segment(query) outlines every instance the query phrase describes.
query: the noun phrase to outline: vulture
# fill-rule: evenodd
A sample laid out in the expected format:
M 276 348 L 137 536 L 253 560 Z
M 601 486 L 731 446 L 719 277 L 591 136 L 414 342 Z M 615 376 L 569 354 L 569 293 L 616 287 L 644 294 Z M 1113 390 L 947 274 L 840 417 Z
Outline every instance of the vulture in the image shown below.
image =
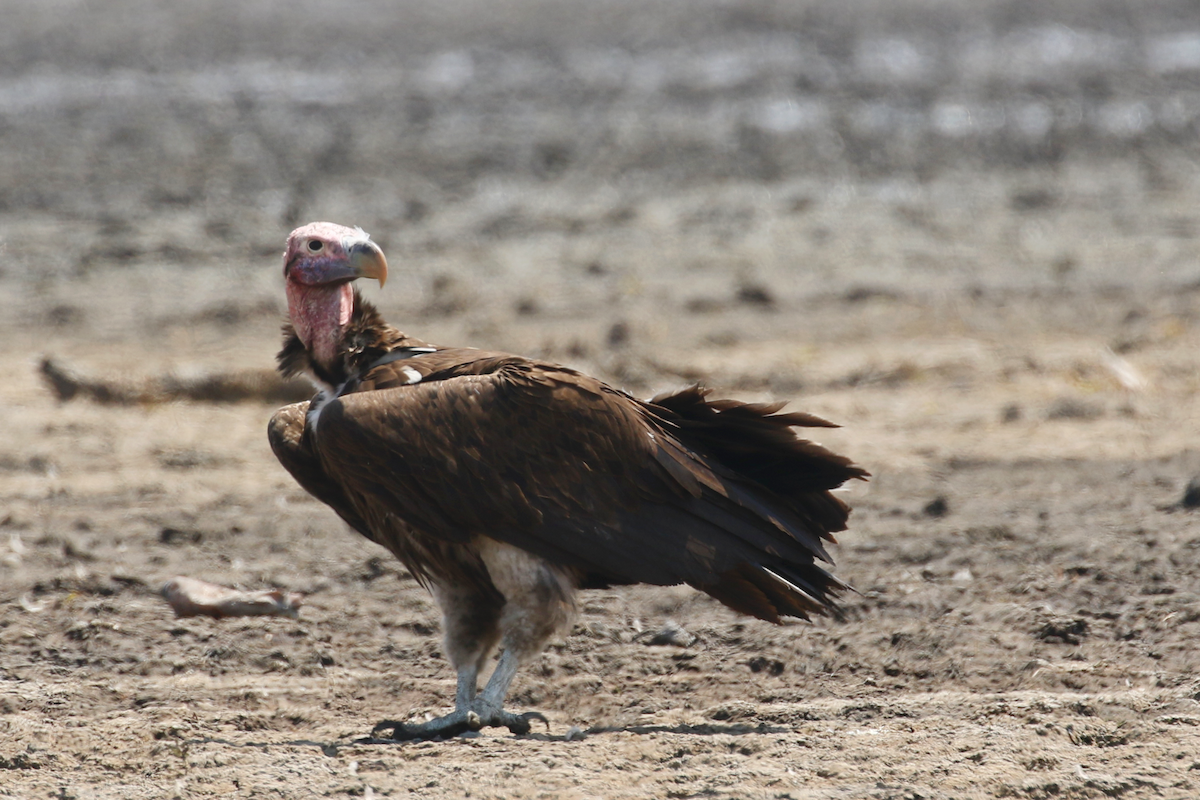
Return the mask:
M 351 528 L 391 551 L 432 595 L 441 609 L 445 652 L 457 675 L 454 711 L 421 724 L 384 720 L 371 731 L 374 741 L 445 737 L 491 725 L 527 734 L 542 713 L 506 711 L 503 700 L 518 669 L 571 621 L 577 590 L 632 584 L 689 585 L 739 612 L 773 622 L 836 611 L 838 594 L 849 588 L 816 562 L 831 562 L 824 545 L 846 526 L 849 508 L 830 491 L 868 473 L 851 461 L 797 435 L 793 429 L 835 426 L 806 412 L 782 412 L 783 403 L 756 404 L 716 398 L 698 385 L 644 401 L 566 366 L 500 352 L 431 344 L 392 328 L 352 286 L 357 278 L 387 279 L 386 256 L 363 230 L 319 221 L 294 230 L 287 239 L 283 269 L 289 313 L 277 366 L 285 377 L 306 376 L 318 389 L 312 400 L 283 407 L 268 422 L 272 451 L 304 490 L 331 507 Z M 482 690 L 480 674 L 496 649 L 500 654 Z

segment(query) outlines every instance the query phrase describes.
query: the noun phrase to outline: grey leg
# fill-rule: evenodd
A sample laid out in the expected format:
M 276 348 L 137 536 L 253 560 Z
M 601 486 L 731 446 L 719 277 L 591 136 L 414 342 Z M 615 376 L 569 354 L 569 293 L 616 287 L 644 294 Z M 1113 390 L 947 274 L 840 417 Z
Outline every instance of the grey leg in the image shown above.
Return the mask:
M 503 602 L 477 595 L 469 591 L 457 592 L 451 588 L 434 586 L 434 594 L 442 608 L 445 650 L 456 670 L 455 708 L 452 713 L 421 723 L 409 723 L 393 720 L 384 720 L 374 726 L 367 742 L 379 742 L 452 737 L 470 730 L 479 730 L 485 723 L 478 712 L 478 677 L 482 666 L 499 636 L 497 624 Z
M 446 654 L 457 671 L 455 710 L 446 716 L 416 725 L 387 720 L 376 726 L 369 741 L 390 741 L 421 738 L 447 737 L 484 727 L 506 727 L 516 734 L 528 734 L 535 719 L 549 725 L 545 716 L 536 712 L 516 714 L 504 710 L 504 700 L 521 663 L 540 652 L 548 639 L 568 624 L 574 608 L 572 576 L 537 557 L 513 547 L 490 540 L 480 540 L 478 547 L 494 592 L 436 584 L 431 588 L 443 612 Z M 498 640 L 504 650 L 482 693 L 477 690 L 477 679 Z M 391 736 L 379 737 L 379 731 L 391 729 Z
M 538 712 L 526 712 L 522 714 L 515 714 L 504 710 L 503 704 L 509 688 L 520 666 L 521 660 L 512 649 L 506 649 L 502 654 L 497 665 L 475 705 L 483 724 L 498 727 L 507 727 L 512 733 L 523 734 L 531 731 L 531 721 L 538 720 L 545 724 L 549 731 L 549 723 L 546 717 Z
M 455 704 L 455 711 L 470 709 L 476 699 L 478 675 L 478 663 L 464 664 L 457 670 L 457 678 Z
M 499 659 L 496 667 L 489 679 L 480 697 L 480 705 L 486 708 L 501 709 L 509 688 L 520 666 L 520 660 L 514 653 L 513 649 L 505 649 Z

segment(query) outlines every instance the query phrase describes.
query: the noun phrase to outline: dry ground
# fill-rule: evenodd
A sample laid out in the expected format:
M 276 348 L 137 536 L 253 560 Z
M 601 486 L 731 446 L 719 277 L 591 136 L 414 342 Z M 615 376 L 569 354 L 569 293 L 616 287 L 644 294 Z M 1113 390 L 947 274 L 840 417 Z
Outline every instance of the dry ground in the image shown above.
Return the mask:
M 1200 513 L 1181 502 L 1200 469 L 1200 96 L 1200 17 L 1189 4 L 937 2 L 823 4 L 556 4 L 513 1 L 492 6 L 361 3 L 339 13 L 316 4 L 294 25 L 271 2 L 216 4 L 203 13 L 129 1 L 106 7 L 13 4 L 0 51 L 0 405 L 0 798 L 298 797 L 725 798 L 1194 797 L 1200 795 Z M 550 730 L 388 746 L 355 744 L 378 719 L 446 710 L 454 695 L 433 604 L 400 566 L 295 487 L 265 446 L 266 403 L 56 401 L 36 372 L 41 354 L 122 382 L 270 367 L 283 307 L 277 259 L 289 227 L 315 217 L 362 224 L 388 249 L 396 275 L 385 291 L 367 289 L 396 325 L 435 341 L 503 348 L 569 362 L 643 395 L 698 379 L 741 398 L 784 398 L 845 425 L 821 438 L 872 470 L 872 482 L 851 487 L 852 525 L 836 550 L 837 574 L 856 587 L 843 619 L 776 627 L 745 619 L 681 587 L 585 593 L 576 628 L 518 676 L 512 702 L 548 715 Z M 307 592 L 300 619 L 175 620 L 155 590 L 179 573 L 236 586 Z M 696 638 L 687 646 L 650 643 L 671 622 Z

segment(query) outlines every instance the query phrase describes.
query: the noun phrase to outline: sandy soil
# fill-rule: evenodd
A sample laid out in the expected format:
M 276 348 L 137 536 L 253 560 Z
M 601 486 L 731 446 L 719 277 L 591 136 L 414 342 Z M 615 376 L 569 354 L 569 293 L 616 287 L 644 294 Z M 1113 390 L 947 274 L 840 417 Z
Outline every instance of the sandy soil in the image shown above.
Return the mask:
M 1190 4 L 943 2 L 788 4 L 471 3 L 312 5 L 295 25 L 271 2 L 208 4 L 204 12 L 128 0 L 101 8 L 65 3 L 13 7 L 0 42 L 0 404 L 0 798 L 282 797 L 693 798 L 1197 797 L 1200 793 L 1200 512 L 1182 501 L 1200 469 L 1200 16 Z M 363 225 L 387 248 L 395 273 L 386 290 L 366 289 L 394 323 L 425 338 L 554 357 L 645 395 L 697 379 L 743 398 L 781 398 L 845 425 L 820 437 L 873 471 L 871 483 L 851 487 L 852 525 L 836 550 L 837 574 L 856 587 L 843 619 L 777 627 L 742 618 L 686 588 L 586 592 L 576 627 L 517 677 L 512 704 L 546 713 L 550 730 L 388 746 L 356 744 L 379 719 L 446 711 L 454 695 L 434 605 L 397 563 L 295 487 L 266 447 L 267 402 L 57 402 L 36 371 L 40 355 L 125 384 L 271 367 L 283 312 L 277 258 L 290 226 L 316 217 Z M 173 575 L 307 594 L 299 619 L 174 619 L 156 589 Z M 655 633 L 675 624 L 692 643 L 653 645 Z

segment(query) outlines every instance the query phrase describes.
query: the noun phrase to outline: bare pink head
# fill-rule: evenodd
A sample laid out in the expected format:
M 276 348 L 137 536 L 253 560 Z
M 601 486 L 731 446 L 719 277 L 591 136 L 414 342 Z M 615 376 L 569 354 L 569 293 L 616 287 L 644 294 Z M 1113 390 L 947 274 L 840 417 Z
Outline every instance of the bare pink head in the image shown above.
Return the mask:
M 289 235 L 284 256 L 284 276 L 290 281 L 313 286 L 343 283 L 362 277 L 377 278 L 383 286 L 387 276 L 387 263 L 382 251 L 361 228 L 351 228 L 328 222 L 313 222 L 296 229 Z
M 291 322 L 301 340 L 319 362 L 327 363 L 333 359 L 344 329 L 350 320 L 354 302 L 351 281 L 361 277 L 377 278 L 383 286 L 387 276 L 387 263 L 382 251 L 361 228 L 350 228 L 328 222 L 314 222 L 296 229 L 290 234 L 285 251 L 283 268 Z

